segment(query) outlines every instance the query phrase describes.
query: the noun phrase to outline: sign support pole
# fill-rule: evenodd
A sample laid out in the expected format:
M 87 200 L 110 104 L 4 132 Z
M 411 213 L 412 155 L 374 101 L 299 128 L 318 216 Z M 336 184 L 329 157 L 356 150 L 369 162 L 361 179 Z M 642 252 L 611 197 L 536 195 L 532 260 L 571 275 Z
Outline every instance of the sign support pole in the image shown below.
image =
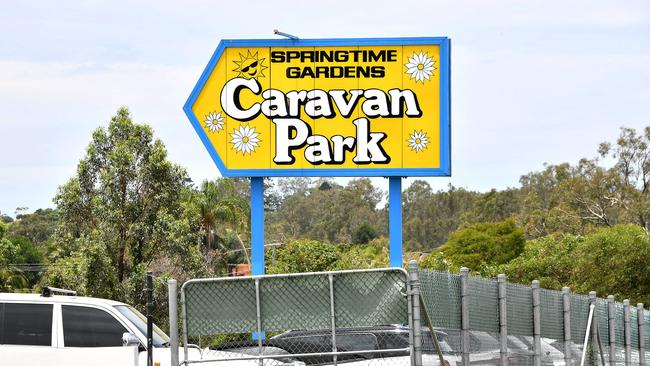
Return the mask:
M 389 177 L 389 225 L 390 267 L 402 267 L 403 263 L 402 254 L 402 183 L 402 177 Z
M 264 190 L 263 177 L 251 177 L 251 187 L 250 191 L 251 197 L 251 221 L 252 271 L 252 275 L 264 275 L 264 199 L 263 192 Z

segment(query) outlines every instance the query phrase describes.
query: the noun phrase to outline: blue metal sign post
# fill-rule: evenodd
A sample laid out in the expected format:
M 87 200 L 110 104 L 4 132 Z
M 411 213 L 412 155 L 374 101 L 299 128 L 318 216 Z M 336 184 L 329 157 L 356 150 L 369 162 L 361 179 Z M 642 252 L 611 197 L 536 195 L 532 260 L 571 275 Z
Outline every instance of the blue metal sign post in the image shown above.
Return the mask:
M 389 250 L 390 267 L 401 267 L 403 263 L 402 256 L 402 214 L 401 177 L 389 177 L 389 240 L 390 252 Z
M 251 235 L 252 251 L 251 255 L 252 259 L 252 275 L 262 275 L 265 273 L 264 262 L 264 194 L 263 192 L 264 186 L 262 177 L 251 177 L 251 188 L 250 192 L 251 196 Z

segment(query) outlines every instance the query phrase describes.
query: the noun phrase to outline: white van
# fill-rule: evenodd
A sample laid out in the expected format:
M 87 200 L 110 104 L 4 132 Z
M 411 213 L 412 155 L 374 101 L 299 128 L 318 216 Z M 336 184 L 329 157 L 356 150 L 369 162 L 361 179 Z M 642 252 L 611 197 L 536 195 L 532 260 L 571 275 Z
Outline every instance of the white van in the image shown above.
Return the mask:
M 146 318 L 133 307 L 117 301 L 86 297 L 51 295 L 51 291 L 44 291 L 44 295 L 26 294 L 0 293 L 0 360 L 6 365 L 35 365 L 39 364 L 58 365 L 146 365 Z M 162 365 L 168 365 L 170 359 L 169 338 L 164 332 L 154 325 L 153 329 L 154 361 Z M 123 338 L 126 332 L 128 339 L 139 345 L 123 348 Z
M 53 295 L 52 289 L 46 288 L 43 294 L 26 294 L 0 293 L 0 365 L 20 366 L 24 365 L 73 366 L 77 365 L 90 366 L 139 366 L 147 365 L 146 317 L 130 305 L 111 300 L 87 297 Z M 188 351 L 188 360 L 201 361 L 200 365 L 205 366 L 225 365 L 230 366 L 260 366 L 260 361 L 242 360 L 204 362 L 213 359 L 241 358 L 247 356 L 236 352 L 202 351 L 196 346 L 189 346 Z M 154 324 L 153 329 L 153 361 L 155 366 L 170 366 L 171 356 L 168 336 Z M 268 359 L 261 362 L 262 366 L 275 366 L 282 364 L 289 366 L 305 366 L 302 362 L 280 362 Z M 174 351 L 179 353 L 179 360 L 183 360 L 183 348 Z M 124 343 L 133 345 L 123 347 Z

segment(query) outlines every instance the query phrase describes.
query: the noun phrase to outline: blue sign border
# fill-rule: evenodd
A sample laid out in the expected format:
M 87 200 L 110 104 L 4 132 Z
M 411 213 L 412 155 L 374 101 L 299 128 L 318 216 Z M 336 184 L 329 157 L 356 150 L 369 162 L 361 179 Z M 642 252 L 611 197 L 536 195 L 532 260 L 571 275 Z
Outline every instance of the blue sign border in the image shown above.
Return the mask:
M 185 112 L 208 152 L 223 176 L 228 177 L 279 177 L 302 176 L 320 177 L 377 176 L 381 177 L 434 176 L 451 176 L 451 139 L 450 122 L 451 118 L 450 79 L 451 68 L 450 61 L 451 43 L 448 37 L 419 37 L 417 38 L 360 38 L 338 39 L 263 39 L 241 40 L 222 40 L 219 44 L 187 100 L 183 108 Z M 192 111 L 192 107 L 225 49 L 231 47 L 298 47 L 321 46 L 370 46 L 393 45 L 420 45 L 427 45 L 431 44 L 440 45 L 440 62 L 439 66 L 441 83 L 440 102 L 440 168 L 341 168 L 325 169 L 321 168 L 293 169 L 228 169 L 225 165 L 212 145 L 200 122 Z

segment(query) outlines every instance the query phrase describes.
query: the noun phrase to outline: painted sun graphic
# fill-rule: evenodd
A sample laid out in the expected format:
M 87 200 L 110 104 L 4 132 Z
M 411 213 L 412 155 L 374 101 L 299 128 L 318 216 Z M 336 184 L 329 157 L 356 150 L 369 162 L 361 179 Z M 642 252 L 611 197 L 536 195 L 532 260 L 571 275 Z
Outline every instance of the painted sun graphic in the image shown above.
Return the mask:
M 214 112 L 210 112 L 210 113 L 206 115 L 206 118 L 204 122 L 207 129 L 211 132 L 218 132 L 223 129 L 224 121 L 224 119 L 221 112 L 218 113 Z
M 264 66 L 265 58 L 258 58 L 258 51 L 253 54 L 248 50 L 246 55 L 239 53 L 240 59 L 233 62 L 238 66 L 232 71 L 239 72 L 238 77 L 243 77 L 247 79 L 265 77 L 264 70 L 268 68 L 267 66 Z
M 410 138 L 407 141 L 411 149 L 417 153 L 421 151 L 426 149 L 429 142 L 429 139 L 426 133 L 421 130 L 420 131 L 414 130 L 412 134 L 408 134 Z
M 435 62 L 427 53 L 419 52 L 421 53 L 414 53 L 413 56 L 409 57 L 409 62 L 404 65 L 407 69 L 406 74 L 411 74 L 411 79 L 415 79 L 415 83 L 420 82 L 424 83 L 425 79 L 430 81 L 430 78 L 433 74 L 433 72 L 436 68 L 433 66 Z
M 240 152 L 244 155 L 247 153 L 251 154 L 255 152 L 255 148 L 259 146 L 260 139 L 258 138 L 260 134 L 254 131 L 256 129 L 247 125 L 239 127 L 233 130 L 231 143 L 235 151 Z

